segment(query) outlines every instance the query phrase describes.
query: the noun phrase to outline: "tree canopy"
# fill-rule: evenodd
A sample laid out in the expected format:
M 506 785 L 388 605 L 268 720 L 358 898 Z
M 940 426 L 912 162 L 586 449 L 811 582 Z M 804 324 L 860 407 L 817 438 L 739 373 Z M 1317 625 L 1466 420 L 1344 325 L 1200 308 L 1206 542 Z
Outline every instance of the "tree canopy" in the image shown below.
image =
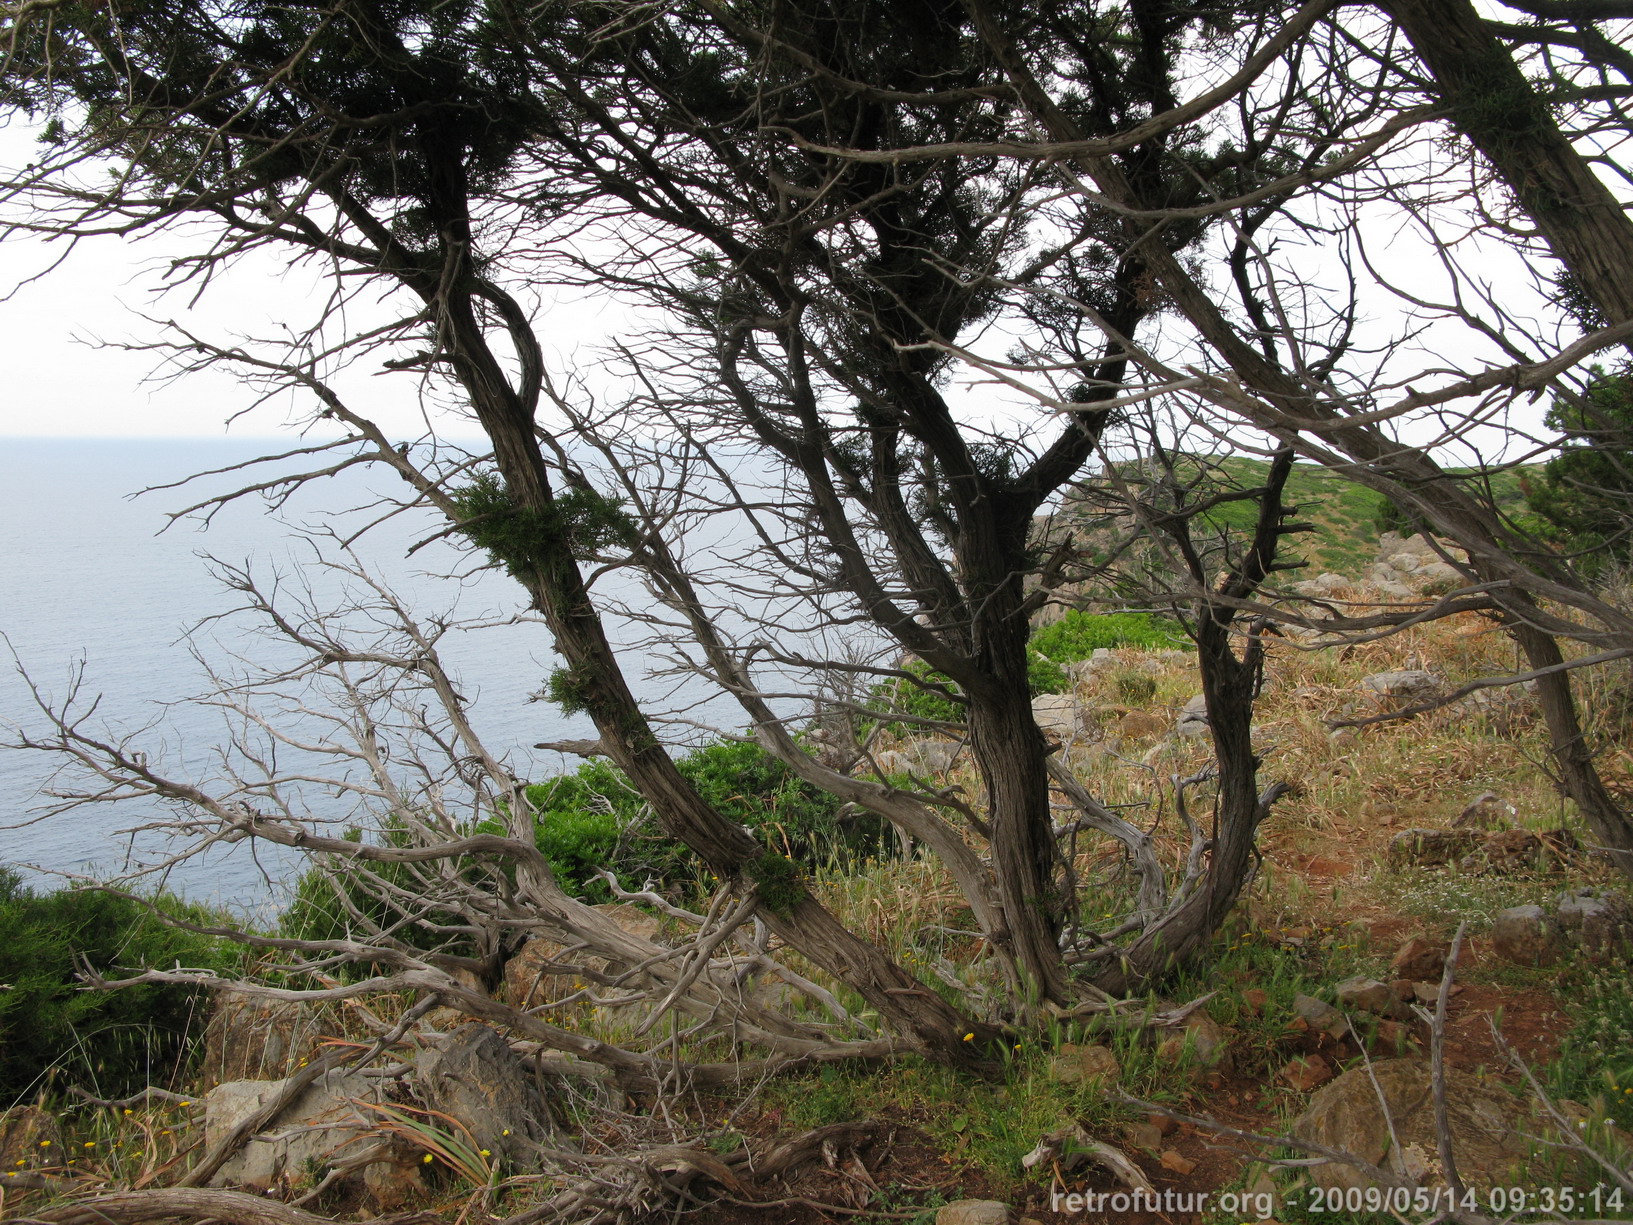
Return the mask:
M 1514 632 L 1539 683 L 1562 778 L 1601 843 L 1633 872 L 1633 824 L 1599 778 L 1577 721 L 1563 640 L 1607 658 L 1633 653 L 1633 622 L 1558 551 L 1495 514 L 1477 478 L 1447 470 L 1457 448 L 1514 450 L 1526 395 L 1592 380 L 1590 361 L 1633 336 L 1633 230 L 1599 149 L 1626 134 L 1627 67 L 1601 17 L 1548 8 L 1522 24 L 1485 19 L 1463 0 L 1401 0 L 1371 8 L 1170 2 L 678 3 L 158 3 L 13 7 L 4 100 L 46 126 L 47 151 L 7 179 L 8 225 L 60 237 L 169 230 L 195 239 L 177 282 L 230 277 L 241 254 L 265 249 L 327 270 L 333 295 L 281 345 L 175 332 L 156 343 L 178 370 L 232 367 L 257 389 L 293 388 L 339 439 L 309 448 L 394 469 L 421 505 L 505 567 L 550 626 L 563 662 L 547 690 L 593 720 L 602 752 L 752 917 L 863 999 L 892 1034 L 954 1063 L 988 1064 L 1006 1027 L 1137 988 L 1202 950 L 1255 872 L 1255 834 L 1282 788 L 1262 779 L 1251 727 L 1267 635 L 1280 622 L 1364 635 L 1449 611 L 1484 610 Z M 656 601 L 646 614 L 694 667 L 736 698 L 759 743 L 802 781 L 881 817 L 941 858 L 965 897 L 1012 998 L 1000 1007 L 946 999 L 822 907 L 791 864 L 743 829 L 681 772 L 605 635 L 593 576 L 609 565 L 639 571 Z M 1045 604 L 1131 592 L 1182 617 L 1197 650 L 1212 746 L 1210 805 L 1179 872 L 1155 861 L 1149 835 L 1086 793 L 1032 717 L 1027 634 Z M 57 747 L 198 808 L 231 837 L 261 837 L 384 864 L 494 855 L 515 861 L 511 918 L 640 956 L 562 890 L 534 849 L 527 784 L 471 738 L 425 641 L 399 616 L 400 642 L 382 656 L 435 690 L 478 804 L 503 832 L 457 835 L 389 803 L 424 845 L 326 842 L 275 808 L 226 803 L 57 725 Z M 1432 608 L 1302 611 L 1282 599 L 1296 517 L 1281 495 L 1296 456 L 1332 467 L 1388 495 L 1454 544 L 1465 584 Z M 786 685 L 862 715 L 857 681 L 924 686 L 932 673 L 950 680 L 981 788 L 969 799 L 827 759 L 778 711 Z M 564 286 L 616 294 L 661 322 L 616 349 L 617 400 L 603 401 L 548 366 L 541 291 Z M 461 455 L 436 437 L 391 438 L 347 399 L 347 369 L 368 366 L 479 423 L 488 449 Z M 1125 859 L 1132 884 L 1115 924 L 1088 924 L 1078 870 L 1052 813 L 1060 802 Z M 1462 253 L 1475 241 L 1537 263 L 1536 327 Z M 727 574 L 694 556 L 682 527 L 730 516 L 752 542 Z M 1435 286 L 1392 279 L 1375 246 L 1379 226 L 1410 233 L 1435 266 Z M 1195 450 L 1252 448 L 1270 460 L 1262 483 L 1191 479 Z M 323 626 L 280 622 L 318 667 L 382 657 Z M 393 950 L 402 980 L 457 995 L 448 973 L 470 959 Z M 1044 523 L 1097 471 L 1105 531 Z M 784 1053 L 809 1055 L 811 1032 L 756 1012 L 747 1024 Z M 1584 332 L 1552 305 L 1562 286 L 1596 313 Z M 1461 366 L 1416 350 L 1419 331 L 1473 354 Z M 1136 538 L 1164 559 L 1134 575 L 1122 564 Z M 772 476 L 749 482 L 723 455 L 754 453 Z M 583 1046 L 534 1018 L 527 1033 L 563 1051 Z M 1376 325 L 1368 304 L 1393 300 L 1399 325 Z M 695 984 L 648 967 L 674 999 Z M 623 1075 L 647 1065 L 600 1052 Z

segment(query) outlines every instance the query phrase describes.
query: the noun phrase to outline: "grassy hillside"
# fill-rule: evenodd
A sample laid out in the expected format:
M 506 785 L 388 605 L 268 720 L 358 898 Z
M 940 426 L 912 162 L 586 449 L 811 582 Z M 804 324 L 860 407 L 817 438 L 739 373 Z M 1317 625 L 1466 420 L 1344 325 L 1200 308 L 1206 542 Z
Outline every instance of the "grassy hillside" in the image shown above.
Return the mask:
M 1344 477 L 1341 473 L 1315 464 L 1296 464 L 1287 482 L 1286 501 L 1296 509 L 1296 519 L 1311 524 L 1315 530 L 1291 541 L 1292 551 L 1309 563 L 1306 578 L 1328 571 L 1358 577 L 1376 556 L 1380 513 L 1385 500 L 1377 493 Z M 1478 475 L 1471 469 L 1450 469 L 1450 474 L 1466 478 L 1469 491 L 1504 514 L 1517 515 L 1524 512 L 1523 476 L 1527 469 L 1523 467 Z M 1251 488 L 1262 484 L 1268 472 L 1269 462 L 1244 456 L 1197 461 L 1188 476 L 1200 475 L 1206 462 L 1205 487 Z M 1247 501 L 1223 504 L 1211 510 L 1205 518 L 1217 526 L 1242 531 L 1250 529 L 1256 512 L 1253 503 Z

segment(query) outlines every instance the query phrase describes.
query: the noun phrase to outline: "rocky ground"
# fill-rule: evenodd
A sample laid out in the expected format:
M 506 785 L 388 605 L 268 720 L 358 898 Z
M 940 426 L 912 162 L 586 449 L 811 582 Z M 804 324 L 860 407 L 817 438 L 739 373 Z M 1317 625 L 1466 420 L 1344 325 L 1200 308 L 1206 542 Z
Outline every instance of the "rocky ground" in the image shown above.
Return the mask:
M 368 997 L 321 1006 L 223 996 L 210 1020 L 195 1090 L 71 1111 L 49 1104 L 9 1111 L 0 1132 L 8 1215 L 89 1189 L 191 1183 L 244 1190 L 326 1215 L 510 1216 L 564 1187 L 526 1172 L 540 1146 L 589 1168 L 623 1161 L 631 1204 L 705 1203 L 709 1222 L 935 1220 L 939 1225 L 1092 1219 L 1065 1197 L 1149 1193 L 1162 1208 L 1111 1213 L 1116 1221 L 1328 1220 L 1311 1197 L 1378 1182 L 1341 1163 L 1268 1170 L 1265 1159 L 1297 1155 L 1264 1139 L 1290 1137 L 1337 1150 L 1428 1186 L 1444 1180 L 1429 1062 L 1438 1007 L 1456 1167 L 1476 1187 L 1601 1187 L 1597 1216 L 1633 1218 L 1633 1194 L 1613 1213 L 1603 1199 L 1615 1178 L 1573 1149 L 1585 1141 L 1625 1172 L 1633 1158 L 1633 1062 L 1582 1037 L 1583 1018 L 1626 984 L 1633 911 L 1545 774 L 1542 734 L 1524 688 L 1482 689 L 1405 719 L 1376 721 L 1513 666 L 1512 646 L 1489 622 L 1467 615 L 1376 642 L 1326 647 L 1316 635 L 1292 633 L 1274 649 L 1257 728 L 1267 776 L 1296 783 L 1263 831 L 1264 861 L 1254 888 L 1219 940 L 1214 961 L 1139 1003 L 1140 1023 L 1104 1032 L 1066 1022 L 1016 1057 L 1002 1084 L 971 1084 L 916 1062 L 787 1076 L 718 1093 L 635 1097 L 593 1078 L 561 1077 L 482 1020 L 455 1009 Z M 1184 651 L 1103 651 L 1073 667 L 1074 691 L 1037 699 L 1036 717 L 1090 789 L 1163 825 L 1163 780 L 1205 760 L 1207 724 Z M 838 913 L 908 958 L 910 933 L 938 925 L 953 933 L 941 954 L 954 971 L 976 973 L 954 893 L 932 865 L 889 861 L 822 883 Z M 1624 672 L 1600 670 L 1582 681 L 1608 781 L 1633 794 L 1633 691 Z M 1393 539 L 1367 585 L 1321 575 L 1307 589 L 1322 599 L 1404 598 L 1441 581 L 1431 547 Z M 496 994 L 523 1006 L 547 1005 L 564 990 L 548 968 L 561 948 L 537 939 L 510 963 Z M 889 767 L 961 786 L 958 743 L 917 739 L 887 746 Z M 627 1033 L 637 1019 L 568 1008 L 550 1018 L 593 1035 Z M 655 939 L 663 920 L 629 903 L 604 909 L 624 929 Z M 1102 847 L 1082 847 L 1081 871 L 1115 879 Z M 382 1056 L 364 1072 L 343 1066 L 364 1046 Z M 1446 962 L 1458 929 L 1464 933 L 1444 1000 Z M 753 989 L 791 1000 L 787 983 L 759 982 Z M 1547 1102 L 1524 1081 L 1533 1068 Z

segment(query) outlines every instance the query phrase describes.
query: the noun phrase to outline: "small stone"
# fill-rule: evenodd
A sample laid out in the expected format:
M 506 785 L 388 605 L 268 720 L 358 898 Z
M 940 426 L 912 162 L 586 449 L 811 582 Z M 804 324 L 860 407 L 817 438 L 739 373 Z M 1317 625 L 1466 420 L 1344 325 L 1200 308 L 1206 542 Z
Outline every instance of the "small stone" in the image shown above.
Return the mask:
M 1336 1038 L 1341 1038 L 1347 1034 L 1347 1023 L 1341 1013 L 1326 1002 L 1304 994 L 1297 994 L 1293 1002 L 1295 1013 L 1312 1029 L 1324 1031 Z
M 1538 866 L 1543 854 L 1542 841 L 1534 834 L 1526 830 L 1512 829 L 1498 831 L 1487 836 L 1473 852 L 1462 860 L 1459 866 L 1463 872 L 1474 873 L 1490 871 L 1504 874 L 1533 870 Z
M 1011 1206 L 999 1201 L 966 1199 L 947 1204 L 938 1211 L 935 1225 L 1009 1225 L 1011 1218 Z
M 1182 1176 L 1190 1174 L 1196 1167 L 1196 1162 L 1171 1149 L 1162 1152 L 1159 1158 L 1160 1164 L 1165 1168 Z
M 1391 981 L 1389 985 L 1396 998 L 1403 1003 L 1410 1003 L 1414 998 L 1414 984 L 1411 980 L 1402 978 Z
M 1342 1007 L 1388 1017 L 1399 1016 L 1403 1010 L 1401 1003 L 1390 986 L 1363 976 L 1354 976 L 1338 984 L 1336 988 L 1336 998 Z
M 1201 738 L 1209 734 L 1210 726 L 1207 711 L 1205 695 L 1198 694 L 1187 701 L 1182 709 L 1175 726 L 1175 733 L 1183 738 L 1192 739 Z
M 1163 1136 L 1169 1135 L 1177 1129 L 1177 1122 L 1168 1115 L 1155 1111 L 1147 1113 L 1146 1118 L 1147 1123 L 1154 1127 Z
M 1266 992 L 1260 989 L 1255 988 L 1246 990 L 1242 994 L 1242 1000 L 1245 1007 L 1254 1015 L 1261 1015 L 1268 1004 L 1268 997 Z
M 1308 1092 L 1331 1080 L 1334 1074 L 1331 1065 L 1319 1055 L 1309 1055 L 1296 1058 L 1283 1066 L 1279 1073 L 1280 1078 L 1297 1092 Z
M 1074 1044 L 1065 1044 L 1058 1048 L 1050 1066 L 1053 1079 L 1062 1084 L 1077 1084 L 1093 1081 L 1115 1083 L 1120 1075 L 1120 1065 L 1114 1053 L 1103 1045 L 1078 1046 Z
M 1497 829 L 1509 827 L 1517 816 L 1517 809 L 1513 804 L 1496 793 L 1488 791 L 1471 801 L 1452 823 L 1454 828 L 1474 828 Z
M 1032 699 L 1032 711 L 1034 720 L 1040 731 L 1056 739 L 1069 742 L 1079 736 L 1087 724 L 1087 713 L 1082 703 L 1076 698 L 1068 694 L 1041 694 Z
M 1199 1012 L 1187 1017 L 1184 1032 L 1174 1034 L 1160 1042 L 1157 1049 L 1159 1056 L 1166 1060 L 1175 1061 L 1188 1056 L 1193 1063 L 1204 1068 L 1216 1068 L 1228 1066 L 1229 1058 L 1228 1038 L 1222 1028 L 1207 1015 Z
M 1418 668 L 1380 673 L 1365 677 L 1360 683 L 1361 689 L 1382 697 L 1400 699 L 1404 702 L 1417 701 L 1437 695 L 1442 689 L 1442 680 L 1432 673 Z
M 1491 938 L 1493 951 L 1502 959 L 1521 965 L 1538 967 L 1552 964 L 1561 953 L 1564 941 L 1557 922 L 1539 906 L 1529 905 L 1505 909 L 1495 916 Z
M 1148 1122 L 1134 1122 L 1126 1125 L 1123 1130 L 1123 1137 L 1126 1143 L 1133 1147 L 1150 1151 L 1155 1151 L 1161 1147 L 1164 1133 L 1160 1129 Z
M 1403 1050 L 1414 1037 L 1409 1027 L 1399 1022 L 1388 1020 L 1379 1020 L 1376 1031 L 1377 1045 L 1389 1054 L 1394 1054 Z
M 1444 972 L 1446 947 L 1421 936 L 1413 936 L 1401 945 L 1389 964 L 1398 977 L 1415 981 L 1438 981 Z

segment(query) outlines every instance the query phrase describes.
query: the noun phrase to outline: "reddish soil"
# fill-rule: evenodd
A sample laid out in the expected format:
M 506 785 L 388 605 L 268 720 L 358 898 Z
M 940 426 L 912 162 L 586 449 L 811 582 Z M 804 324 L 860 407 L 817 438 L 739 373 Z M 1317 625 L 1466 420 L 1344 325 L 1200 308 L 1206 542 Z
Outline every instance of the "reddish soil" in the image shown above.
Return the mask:
M 906 1120 L 860 1152 L 842 1152 L 832 1168 L 813 1163 L 779 1184 L 774 1203 L 723 1203 L 707 1212 L 705 1219 L 725 1225 L 816 1225 L 829 1222 L 904 1219 L 927 1204 L 960 1198 L 1000 1198 L 1043 1225 L 1078 1225 L 1087 1220 L 1112 1220 L 1118 1225 L 1190 1225 L 1200 1219 L 1196 1212 L 1116 1212 L 1108 1200 L 1099 1212 L 1052 1210 L 1051 1191 L 1113 1195 L 1127 1189 L 1111 1175 L 1091 1166 L 1057 1174 L 1052 1187 L 1041 1181 L 1022 1198 L 995 1189 L 980 1171 L 942 1156 L 934 1138 Z M 1551 1059 L 1569 1022 L 1558 998 L 1543 989 L 1518 989 L 1477 982 L 1460 986 L 1448 1004 L 1447 1066 L 1472 1072 L 1501 1069 L 1506 1064 L 1491 1033 L 1491 1018 L 1500 1012 L 1503 1038 L 1533 1065 Z M 1256 1065 L 1249 1071 L 1199 1085 L 1188 1111 L 1248 1132 L 1273 1131 L 1279 1106 L 1295 1105 L 1299 1099 L 1272 1083 L 1275 1067 L 1301 1053 L 1318 1053 L 1336 1065 L 1358 1057 L 1356 1046 L 1317 1034 L 1293 1033 L 1273 1051 L 1241 1052 Z M 1182 1122 L 1164 1139 L 1163 1146 L 1195 1165 L 1183 1175 L 1163 1166 L 1158 1154 L 1131 1149 L 1117 1134 L 1100 1137 L 1129 1153 L 1160 1195 L 1171 1193 L 1170 1203 L 1183 1204 L 1236 1183 L 1249 1156 L 1216 1134 Z M 1476 941 L 1467 947 L 1462 965 L 1476 976 L 1487 967 L 1488 953 Z M 1409 924 L 1378 924 L 1373 936 L 1380 946 L 1401 935 Z M 1408 1053 L 1427 1049 L 1426 1027 L 1416 1026 Z M 762 1118 L 747 1130 L 765 1129 L 764 1142 L 778 1129 L 774 1120 Z M 1387 1059 L 1398 1051 L 1377 1042 L 1370 1056 Z

